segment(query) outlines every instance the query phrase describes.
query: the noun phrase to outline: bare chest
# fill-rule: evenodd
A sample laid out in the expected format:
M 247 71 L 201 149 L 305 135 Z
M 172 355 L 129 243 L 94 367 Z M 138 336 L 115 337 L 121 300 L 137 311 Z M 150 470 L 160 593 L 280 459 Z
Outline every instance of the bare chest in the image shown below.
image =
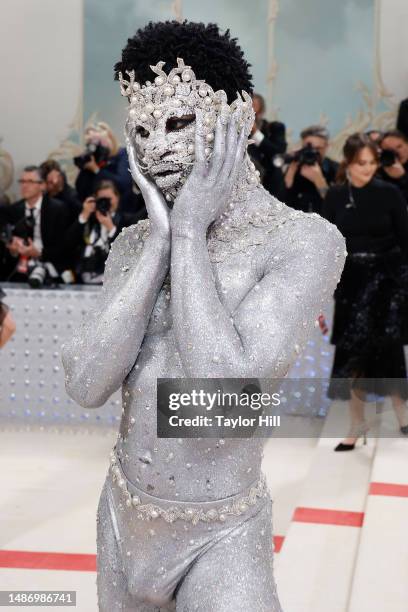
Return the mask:
M 242 255 L 236 255 L 220 263 L 212 263 L 212 269 L 214 280 L 214 288 L 220 301 L 223 305 L 228 313 L 232 314 L 245 296 L 254 286 L 258 279 L 257 265 L 254 262 L 253 258 Z M 146 332 L 147 336 L 161 335 L 170 331 L 173 325 L 173 307 L 171 298 L 172 288 L 172 280 L 169 273 L 166 278 L 160 291 L 153 309 Z M 193 299 L 195 297 L 191 295 L 185 297 Z M 184 290 L 188 293 L 189 289 L 187 286 Z

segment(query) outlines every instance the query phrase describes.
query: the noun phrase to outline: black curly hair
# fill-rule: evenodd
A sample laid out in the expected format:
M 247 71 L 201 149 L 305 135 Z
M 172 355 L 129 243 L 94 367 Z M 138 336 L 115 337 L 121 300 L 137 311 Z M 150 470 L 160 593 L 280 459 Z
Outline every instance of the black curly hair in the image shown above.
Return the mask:
M 126 47 L 122 50 L 122 60 L 114 65 L 115 80 L 118 80 L 120 71 L 125 77 L 125 71 L 134 70 L 137 81 L 142 83 L 153 80 L 153 75 L 149 65 L 156 65 L 160 60 L 167 62 L 163 69 L 168 73 L 177 63 L 177 57 L 184 59 L 185 63 L 192 68 L 197 78 L 205 81 L 216 91 L 221 89 L 226 92 L 229 104 L 235 100 L 238 92 L 245 91 L 251 94 L 253 90 L 252 76 L 249 70 L 250 64 L 244 59 L 244 55 L 235 38 L 231 38 L 229 30 L 222 34 L 216 24 L 211 23 L 207 25 L 203 23 L 190 22 L 186 20 L 181 23 L 176 21 L 151 22 L 143 28 L 139 29 L 133 37 L 128 39 Z

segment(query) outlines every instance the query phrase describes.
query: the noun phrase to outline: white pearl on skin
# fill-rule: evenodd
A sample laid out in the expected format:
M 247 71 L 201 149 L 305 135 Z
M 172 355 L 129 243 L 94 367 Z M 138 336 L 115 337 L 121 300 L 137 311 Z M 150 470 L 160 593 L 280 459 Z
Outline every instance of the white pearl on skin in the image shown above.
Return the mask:
M 147 113 L 141 113 L 140 116 L 140 120 L 143 121 L 147 121 L 148 117 L 146 114 Z
M 193 144 L 189 144 L 187 149 L 188 153 L 192 154 L 194 151 L 194 146 Z
M 214 139 L 214 134 L 212 133 L 210 133 L 206 135 L 206 138 L 207 142 L 212 142 Z
M 211 152 L 211 148 L 206 147 L 204 151 L 205 153 L 205 155 L 209 155 Z
M 158 75 L 155 79 L 155 83 L 160 86 L 164 84 L 164 80 L 163 77 L 159 76 Z
M 182 72 L 182 80 L 186 82 L 191 80 L 192 75 L 191 72 L 192 71 L 186 70 Z
M 154 111 L 154 105 L 150 102 L 145 105 L 145 112 L 150 114 L 151 113 Z
M 162 111 L 159 109 L 157 109 L 153 111 L 153 116 L 156 118 L 160 118 L 162 115 Z
M 175 75 L 172 80 L 173 83 L 176 84 L 180 82 L 180 77 L 177 75 Z
M 129 116 L 133 119 L 134 119 L 138 116 L 138 112 L 135 108 L 131 108 L 129 111 Z

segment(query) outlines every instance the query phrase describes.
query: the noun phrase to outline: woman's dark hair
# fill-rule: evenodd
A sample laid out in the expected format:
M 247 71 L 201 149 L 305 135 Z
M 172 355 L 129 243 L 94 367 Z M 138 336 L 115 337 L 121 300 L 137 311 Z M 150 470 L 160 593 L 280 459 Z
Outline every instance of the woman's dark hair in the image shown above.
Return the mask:
M 126 77 L 125 71 L 135 70 L 135 80 L 141 83 L 153 80 L 154 74 L 150 69 L 150 65 L 155 65 L 160 61 L 165 61 L 164 70 L 168 73 L 173 67 L 177 66 L 177 57 L 182 58 L 193 70 L 197 79 L 204 80 L 216 91 L 221 89 L 226 92 L 229 104 L 235 100 L 238 92 L 245 91 L 252 95 L 253 88 L 251 72 L 249 72 L 250 64 L 244 59 L 244 55 L 235 38 L 231 38 L 229 30 L 224 33 L 220 32 L 218 26 L 212 23 L 207 25 L 203 23 L 189 22 L 185 20 L 181 23 L 176 21 L 156 22 L 151 22 L 143 28 L 139 29 L 133 37 L 128 39 L 127 45 L 122 52 L 122 60 L 114 65 L 115 79 L 118 80 L 120 71 Z
M 343 147 L 343 160 L 340 164 L 336 177 L 336 183 L 344 183 L 346 180 L 346 171 L 348 166 L 357 160 L 362 149 L 367 148 L 371 151 L 376 162 L 379 163 L 379 154 L 377 145 L 365 134 L 361 133 L 354 133 L 348 137 Z

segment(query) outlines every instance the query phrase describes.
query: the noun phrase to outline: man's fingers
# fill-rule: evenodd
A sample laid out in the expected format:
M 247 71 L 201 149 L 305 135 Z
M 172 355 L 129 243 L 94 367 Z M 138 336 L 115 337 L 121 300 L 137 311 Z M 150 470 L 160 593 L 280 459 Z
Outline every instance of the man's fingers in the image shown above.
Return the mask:
M 238 123 L 238 117 L 236 112 L 231 117 L 228 125 L 226 138 L 225 155 L 224 163 L 221 171 L 224 178 L 228 177 L 231 171 L 234 164 L 237 145 L 238 135 L 237 131 Z
M 221 120 L 220 115 L 217 119 L 215 134 L 214 147 L 210 169 L 210 176 L 217 176 L 221 170 L 224 160 L 225 155 L 226 137 L 226 125 Z
M 203 114 L 201 109 L 197 109 L 196 112 L 195 140 L 195 161 L 193 169 L 193 172 L 199 174 L 204 175 L 207 165 L 205 154 L 205 134 L 203 118 Z
M 232 182 L 236 182 L 235 181 L 242 166 L 242 163 L 246 152 L 247 144 L 248 139 L 246 134 L 245 125 L 241 130 L 238 140 L 234 163 L 230 175 Z
M 142 172 L 139 165 L 136 155 L 135 150 L 129 138 L 127 136 L 126 142 L 126 146 L 131 174 L 133 179 L 138 186 L 142 193 L 147 189 L 149 182 Z

